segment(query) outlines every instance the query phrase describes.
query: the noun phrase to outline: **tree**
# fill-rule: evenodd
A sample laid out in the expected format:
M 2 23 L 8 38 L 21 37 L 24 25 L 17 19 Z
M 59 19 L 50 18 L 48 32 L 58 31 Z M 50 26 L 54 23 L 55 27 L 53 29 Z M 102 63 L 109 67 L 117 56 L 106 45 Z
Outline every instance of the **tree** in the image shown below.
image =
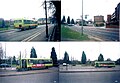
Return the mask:
M 37 58 L 37 56 L 36 51 L 34 47 L 32 47 L 31 51 L 30 58 Z
M 119 65 L 120 65 L 120 58 L 116 60 L 116 64 Z
M 71 24 L 75 24 L 74 19 L 72 19 L 71 22 Z
M 16 61 L 16 58 L 17 57 L 13 56 L 13 61 Z
M 70 23 L 70 17 L 68 15 L 67 22 L 69 25 Z
M 64 55 L 64 61 L 63 59 L 64 63 L 67 63 L 68 65 L 69 61 L 69 56 L 67 52 L 65 52 Z
M 65 17 L 64 15 L 62 20 L 61 23 L 65 23 L 66 21 Z
M 98 58 L 98 61 L 104 61 L 104 58 L 102 54 L 100 54 Z
M 108 57 L 106 61 L 113 61 L 109 58 Z
M 81 62 L 82 64 L 86 64 L 86 59 L 87 61 L 86 56 L 86 55 L 84 51 L 82 53 Z
M 51 56 L 49 57 L 51 57 L 53 62 L 53 66 L 57 66 L 58 65 L 57 62 L 57 55 L 55 51 L 55 49 L 56 48 L 52 47 Z
M 13 62 L 12 60 L 13 64 L 16 64 L 16 58 L 17 57 L 13 56 Z

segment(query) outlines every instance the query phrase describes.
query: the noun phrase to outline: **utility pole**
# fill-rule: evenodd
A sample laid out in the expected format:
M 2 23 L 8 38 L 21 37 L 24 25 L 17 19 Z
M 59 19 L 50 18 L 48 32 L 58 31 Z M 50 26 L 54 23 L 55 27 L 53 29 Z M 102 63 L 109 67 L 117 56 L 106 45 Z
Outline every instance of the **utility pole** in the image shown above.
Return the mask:
M 22 64 L 21 57 L 21 50 L 20 53 L 20 60 L 19 58 L 20 62 L 19 60 L 20 64 L 20 70 L 22 68 Z
M 82 29 L 81 27 L 82 31 L 82 36 L 83 34 L 83 0 L 82 1 Z
M 6 42 L 5 44 L 5 64 L 6 62 Z M 6 64 L 5 66 L 5 71 L 6 69 Z
M 11 63 L 11 70 L 12 68 L 12 59 L 13 61 L 12 57 L 10 57 Z
M 45 1 L 45 10 L 46 22 L 46 37 L 48 40 L 48 30 L 47 19 L 47 9 L 46 0 Z
M 25 50 L 25 59 L 27 55 L 26 49 Z

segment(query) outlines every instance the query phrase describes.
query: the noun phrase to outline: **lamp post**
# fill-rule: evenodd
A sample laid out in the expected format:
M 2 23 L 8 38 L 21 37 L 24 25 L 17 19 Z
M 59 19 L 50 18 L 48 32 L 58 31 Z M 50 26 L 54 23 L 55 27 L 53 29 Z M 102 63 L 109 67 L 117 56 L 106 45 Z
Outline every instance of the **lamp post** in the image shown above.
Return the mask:
M 8 64 L 7 63 L 7 62 L 6 59 L 7 61 L 6 56 L 6 42 L 5 45 L 5 64 Z M 5 66 L 5 71 L 6 69 L 6 65 Z
M 45 10 L 46 22 L 46 37 L 48 40 L 48 30 L 47 19 L 47 9 L 46 4 L 46 0 L 45 1 Z
M 22 64 L 21 57 L 21 50 L 20 52 L 20 60 L 19 58 L 20 69 L 22 68 Z
M 82 31 L 82 36 L 83 34 L 83 0 L 82 1 L 82 29 L 81 27 Z

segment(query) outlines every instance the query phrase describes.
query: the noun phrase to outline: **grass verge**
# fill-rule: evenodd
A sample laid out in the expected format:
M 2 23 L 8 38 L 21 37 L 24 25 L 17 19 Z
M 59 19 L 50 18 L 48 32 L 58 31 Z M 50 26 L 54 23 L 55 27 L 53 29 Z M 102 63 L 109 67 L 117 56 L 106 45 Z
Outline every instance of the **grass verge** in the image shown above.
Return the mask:
M 76 40 L 83 41 L 90 40 L 86 34 L 83 34 L 83 35 L 80 33 L 76 31 L 71 30 L 68 26 L 61 25 L 61 38 L 64 40 Z
M 12 27 L 7 27 L 1 28 L 0 26 L 0 31 L 9 30 L 14 28 Z

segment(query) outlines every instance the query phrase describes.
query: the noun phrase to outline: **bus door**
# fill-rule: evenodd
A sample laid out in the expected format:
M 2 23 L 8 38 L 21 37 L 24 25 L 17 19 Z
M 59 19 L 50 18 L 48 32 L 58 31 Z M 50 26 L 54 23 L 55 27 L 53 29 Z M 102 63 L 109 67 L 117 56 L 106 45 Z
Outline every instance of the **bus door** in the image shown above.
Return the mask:
M 26 60 L 22 60 L 22 68 L 27 68 L 27 61 Z

